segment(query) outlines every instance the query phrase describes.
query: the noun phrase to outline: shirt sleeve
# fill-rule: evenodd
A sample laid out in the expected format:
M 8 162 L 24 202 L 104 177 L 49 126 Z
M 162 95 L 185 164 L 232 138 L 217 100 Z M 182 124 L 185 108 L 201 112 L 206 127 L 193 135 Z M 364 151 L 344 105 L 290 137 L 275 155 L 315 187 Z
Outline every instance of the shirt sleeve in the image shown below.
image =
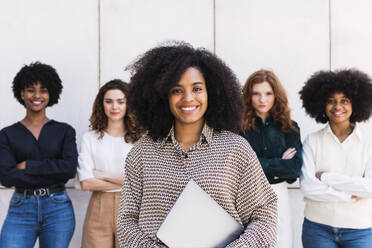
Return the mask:
M 300 130 L 294 122 L 295 127 L 298 128 L 298 132 L 294 131 L 290 132 L 291 133 L 286 134 L 286 142 L 287 148 L 295 148 L 296 152 L 295 156 L 291 159 L 282 159 L 281 157 L 275 158 L 269 158 L 259 157 L 259 160 L 264 171 L 267 176 L 272 178 L 276 180 L 281 179 L 293 182 L 300 176 L 302 163 L 303 163 L 302 158 L 302 145 L 300 135 Z
M 300 186 L 301 190 L 306 198 L 317 201 L 329 202 L 346 201 L 351 201 L 351 194 L 336 190 L 335 188 L 321 181 L 315 176 L 316 172 L 316 168 L 315 165 L 313 152 L 310 145 L 309 137 L 307 137 L 303 145 L 303 164 L 301 172 L 300 181 Z
M 25 187 L 26 184 L 31 186 L 36 185 L 40 185 L 40 180 L 47 185 L 55 183 L 55 179 L 42 176 L 27 175 L 24 170 L 17 169 L 16 167 L 17 163 L 14 155 L 10 147 L 8 139 L 6 133 L 2 130 L 0 133 L 0 183 L 8 188 L 13 186 L 18 187 Z
M 126 159 L 125 176 L 120 204 L 117 221 L 118 236 L 120 247 L 139 247 L 144 248 L 167 247 L 157 240 L 142 232 L 142 231 L 139 227 L 139 212 L 142 196 L 142 177 L 140 169 L 141 167 L 141 159 L 137 156 L 131 157 L 131 153 L 129 153 Z
M 368 161 L 366 165 L 366 169 L 364 175 L 365 176 L 349 176 L 334 172 L 327 172 L 323 173 L 321 177 L 321 181 L 337 190 L 342 191 L 354 195 L 364 198 L 372 198 L 372 155 Z
M 93 171 L 94 167 L 95 168 L 93 159 L 92 142 L 90 138 L 91 137 L 89 132 L 88 132 L 83 135 L 81 146 L 81 149 L 79 154 L 78 161 L 79 164 L 77 170 L 78 176 L 80 181 L 82 181 L 90 178 L 94 178 Z
M 234 160 L 241 164 L 245 164 L 245 169 L 240 181 L 236 201 L 236 207 L 240 217 L 241 217 L 245 231 L 240 236 L 240 237 L 225 247 L 231 248 L 246 247 L 254 248 L 269 247 L 267 248 L 275 247 L 276 240 L 277 218 L 277 197 L 271 188 L 262 170 L 258 160 L 254 152 L 248 150 L 249 156 L 247 156 L 247 151 L 244 152 L 240 152 L 234 156 Z M 248 149 L 252 150 L 249 146 Z

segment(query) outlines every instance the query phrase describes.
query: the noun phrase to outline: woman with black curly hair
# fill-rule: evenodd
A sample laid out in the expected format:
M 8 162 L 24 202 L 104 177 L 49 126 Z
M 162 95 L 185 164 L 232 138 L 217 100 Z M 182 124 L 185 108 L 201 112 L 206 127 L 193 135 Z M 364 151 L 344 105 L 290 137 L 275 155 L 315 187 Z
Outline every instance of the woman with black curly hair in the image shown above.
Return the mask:
M 77 164 L 77 154 L 75 136 L 75 130 L 67 124 L 51 120 L 46 115 L 46 108 L 57 103 L 62 90 L 61 80 L 54 68 L 48 65 L 37 62 L 25 66 L 18 72 L 13 82 L 13 92 L 15 97 L 26 109 L 26 115 L 24 119 L 10 126 L 6 127 L 0 131 L 0 183 L 7 187 L 15 187 L 15 191 L 11 199 L 8 213 L 3 225 L 0 238 L 0 247 L 15 248 L 32 248 L 38 237 L 40 247 L 67 248 L 73 235 L 75 224 L 75 219 L 72 205 L 65 189 L 65 183 L 75 176 Z
M 127 107 L 127 99 L 129 92 L 129 85 L 121 80 L 116 79 L 108 82 L 100 88 L 93 105 L 93 110 L 90 119 L 90 131 L 84 134 L 82 140 L 81 150 L 79 154 L 79 161 L 78 174 L 82 190 L 93 191 L 90 200 L 87 211 L 83 229 L 82 244 L 82 248 L 106 247 L 119 247 L 116 231 L 116 223 L 117 215 L 120 199 L 120 192 L 123 184 L 124 170 L 123 161 L 130 150 L 134 142 L 138 140 L 141 134 L 139 127 L 135 125 L 135 119 Z
M 305 217 L 303 225 L 302 240 L 304 248 L 334 247 L 351 248 L 366 248 L 372 246 L 371 216 L 372 212 L 372 146 L 360 129 L 358 122 L 369 120 L 372 109 L 372 86 L 370 78 L 365 74 L 357 70 L 341 70 L 336 72 L 328 71 L 321 71 L 312 75 L 300 92 L 301 99 L 306 112 L 318 122 L 327 124 L 324 128 L 309 135 L 303 145 L 303 158 L 304 162 L 300 179 L 301 189 L 305 197 Z
M 242 105 L 239 85 L 233 72 L 217 57 L 204 49 L 196 49 L 185 43 L 172 43 L 151 49 L 144 54 L 129 68 L 133 73 L 131 80 L 131 92 L 128 101 L 140 123 L 149 133 L 138 141 L 128 155 L 126 160 L 125 177 L 118 219 L 118 230 L 119 242 L 122 247 L 166 247 L 156 236 L 157 231 L 188 181 L 192 179 L 231 215 L 238 222 L 243 225 L 245 230 L 238 239 L 231 242 L 227 247 L 274 247 L 276 228 L 276 197 L 266 179 L 255 154 L 245 139 L 234 133 L 239 130 Z
M 290 205 L 287 185 L 296 181 L 300 174 L 302 163 L 302 147 L 299 129 L 297 123 L 291 120 L 287 97 L 285 91 L 276 75 L 271 71 L 262 69 L 251 74 L 247 80 L 243 88 L 243 98 L 245 110 L 244 110 L 241 135 L 246 139 L 256 153 L 267 178 L 272 187 L 278 196 L 278 224 L 277 247 L 282 248 L 292 247 L 292 228 L 290 214 Z

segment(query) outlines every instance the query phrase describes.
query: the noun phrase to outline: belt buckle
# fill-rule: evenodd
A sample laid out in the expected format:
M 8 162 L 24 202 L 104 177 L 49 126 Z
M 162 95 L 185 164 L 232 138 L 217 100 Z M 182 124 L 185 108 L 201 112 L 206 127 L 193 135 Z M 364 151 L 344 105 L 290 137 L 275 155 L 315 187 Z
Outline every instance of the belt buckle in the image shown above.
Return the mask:
M 40 196 L 42 197 L 46 195 L 47 194 L 47 190 L 45 188 L 41 188 L 39 189 L 35 189 L 33 192 L 34 196 Z

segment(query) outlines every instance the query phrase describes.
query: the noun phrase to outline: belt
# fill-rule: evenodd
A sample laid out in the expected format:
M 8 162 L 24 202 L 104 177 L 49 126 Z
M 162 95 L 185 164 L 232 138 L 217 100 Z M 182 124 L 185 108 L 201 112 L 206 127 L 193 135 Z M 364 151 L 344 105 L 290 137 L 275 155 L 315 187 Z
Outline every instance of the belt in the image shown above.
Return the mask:
M 56 185 L 51 185 L 47 187 L 34 189 L 28 189 L 16 188 L 15 191 L 17 193 L 29 195 L 40 196 L 50 195 L 51 194 L 63 191 L 65 190 L 65 185 L 63 184 L 54 184 Z

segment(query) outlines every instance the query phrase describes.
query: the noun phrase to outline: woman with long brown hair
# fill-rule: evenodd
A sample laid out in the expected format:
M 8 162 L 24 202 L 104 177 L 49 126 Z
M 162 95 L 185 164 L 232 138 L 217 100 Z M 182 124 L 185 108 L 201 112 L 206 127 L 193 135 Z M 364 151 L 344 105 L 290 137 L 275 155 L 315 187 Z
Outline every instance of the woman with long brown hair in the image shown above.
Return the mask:
M 300 174 L 302 162 L 300 133 L 297 123 L 291 120 L 286 93 L 279 80 L 273 72 L 268 70 L 259 70 L 252 74 L 247 80 L 243 88 L 243 92 L 244 110 L 241 135 L 247 139 L 256 153 L 267 178 L 272 187 L 278 196 L 278 229 L 277 244 L 279 248 L 285 248 L 292 247 L 292 237 L 289 200 L 287 187 L 287 183 L 292 183 L 296 181 Z
M 81 186 L 83 190 L 93 191 L 87 211 L 83 229 L 82 247 L 119 247 L 116 232 L 116 221 L 120 198 L 120 193 L 123 182 L 124 170 L 124 160 L 132 145 L 139 138 L 141 133 L 135 123 L 133 115 L 127 110 L 126 100 L 129 92 L 129 88 L 128 84 L 116 79 L 109 82 L 102 86 L 96 97 L 93 107 L 93 111 L 90 120 L 90 131 L 84 134 L 79 159 L 78 173 Z

